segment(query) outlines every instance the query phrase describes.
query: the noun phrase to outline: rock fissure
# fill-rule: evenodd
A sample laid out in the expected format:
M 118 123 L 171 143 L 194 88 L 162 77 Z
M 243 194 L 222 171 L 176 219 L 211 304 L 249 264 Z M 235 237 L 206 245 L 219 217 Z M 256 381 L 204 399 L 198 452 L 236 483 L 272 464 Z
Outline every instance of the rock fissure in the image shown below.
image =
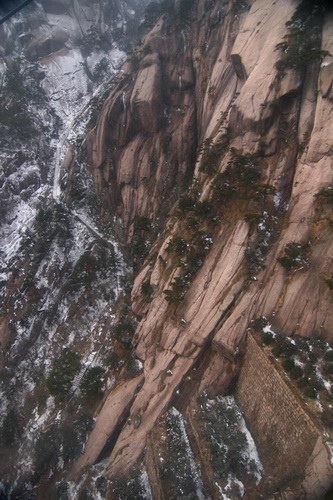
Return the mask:
M 33 266 L 25 256 L 19 261 L 24 273 L 12 278 L 5 293 L 6 313 L 1 334 L 13 343 L 2 364 L 16 384 L 24 368 L 46 355 L 45 378 L 52 365 L 47 350 L 51 344 L 58 354 L 65 345 L 82 354 L 82 369 L 72 382 L 76 388 L 74 397 L 64 400 L 59 411 L 66 425 L 72 418 L 71 411 L 89 408 L 96 421 L 80 457 L 59 460 L 52 470 L 39 474 L 47 495 L 59 477 L 75 481 L 75 494 L 109 498 L 141 498 L 147 476 L 156 498 L 168 498 L 169 485 L 168 473 L 171 436 L 161 437 L 172 420 L 188 447 L 188 455 L 202 464 L 202 495 L 239 497 L 240 485 L 228 472 L 224 490 L 220 489 L 213 460 L 224 465 L 221 449 L 209 448 L 209 438 L 201 434 L 206 426 L 195 416 L 202 393 L 219 398 L 243 380 L 244 370 L 251 369 L 256 400 L 284 431 L 284 414 L 292 398 L 284 388 L 295 375 L 298 384 L 307 384 L 323 367 L 325 384 L 308 387 L 308 399 L 331 388 L 331 362 L 322 356 L 311 372 L 306 348 L 299 354 L 287 352 L 293 339 L 323 338 L 318 343 L 333 340 L 333 319 L 331 285 L 333 273 L 330 186 L 332 182 L 331 144 L 333 107 L 332 92 L 333 15 L 328 8 L 311 20 L 309 2 L 254 0 L 250 2 L 169 0 L 150 4 L 143 15 L 142 38 L 111 83 L 103 85 L 104 94 L 92 99 L 93 112 L 88 121 L 85 105 L 60 137 L 55 162 L 54 198 L 72 211 L 70 240 L 66 242 L 63 227 L 44 250 L 42 243 L 30 242 Z M 264 453 L 264 460 L 271 466 L 271 456 L 283 456 L 285 448 L 300 439 L 300 477 L 289 479 L 280 462 L 282 495 L 303 489 L 304 464 L 317 463 L 323 456 L 303 441 L 304 425 L 303 413 L 299 431 L 283 442 L 272 427 L 271 455 Z M 76 2 L 74 8 L 86 52 L 90 43 L 103 48 L 109 12 L 100 0 L 96 12 L 100 29 L 89 31 L 90 7 Z M 40 417 L 41 440 L 33 433 L 27 449 L 43 445 L 42 438 L 58 430 L 58 407 L 46 394 L 42 412 L 36 407 L 35 418 Z M 80 378 L 85 378 L 92 368 L 105 375 L 95 384 L 104 390 L 85 400 Z M 31 371 L 24 384 L 35 384 L 30 398 L 22 404 L 22 415 L 47 388 Z M 113 20 L 119 38 L 126 25 L 133 23 L 130 0 L 127 14 L 122 1 L 113 3 L 128 21 Z M 244 340 L 253 324 L 263 324 L 260 352 Z M 92 53 L 81 62 L 93 88 L 99 77 Z M 268 499 L 277 478 L 264 476 L 257 492 Z M 304 55 L 304 28 L 309 24 L 316 50 Z M 193 465 L 179 462 L 198 489 Z M 276 352 L 281 359 L 278 378 L 274 363 L 265 371 Z M 256 486 L 244 480 L 244 495 L 250 498 Z M 248 421 L 251 431 L 265 422 L 265 416 Z M 243 397 L 245 411 L 252 405 L 250 386 Z M 84 136 L 76 140 L 70 129 L 87 127 Z M 80 71 L 76 65 L 65 76 L 79 79 Z M 48 50 L 43 36 L 39 45 L 31 54 Z M 32 300 L 44 313 L 33 317 Z M 29 289 L 27 296 L 15 295 L 20 286 Z M 303 398 L 292 390 L 296 408 Z M 251 368 L 253 351 L 260 361 Z M 64 278 L 56 278 L 58 267 L 64 270 Z M 52 286 L 54 299 L 43 293 Z M 277 342 L 270 352 L 265 342 Z M 17 377 L 13 372 L 16 365 L 21 367 Z M 271 411 L 279 396 L 278 410 Z M 284 365 L 294 371 L 281 372 Z M 270 374 L 277 386 L 270 386 Z M 111 230 L 115 237 L 104 238 Z M 291 412 L 296 423 L 297 410 Z M 265 374 L 257 381 L 261 369 Z

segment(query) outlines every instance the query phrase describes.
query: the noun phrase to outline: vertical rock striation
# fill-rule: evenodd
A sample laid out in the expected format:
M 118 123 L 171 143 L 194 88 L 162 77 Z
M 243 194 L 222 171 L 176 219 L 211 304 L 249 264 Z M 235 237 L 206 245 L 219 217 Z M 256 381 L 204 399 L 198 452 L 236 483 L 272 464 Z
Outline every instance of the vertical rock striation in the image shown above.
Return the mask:
M 281 50 L 281 43 L 294 43 L 290 33 L 309 20 L 303 12 L 304 4 L 296 1 L 255 0 L 248 3 L 195 1 L 182 22 L 175 11 L 163 14 L 123 68 L 85 142 L 85 146 L 96 189 L 103 200 L 103 212 L 106 220 L 116 211 L 123 224 L 126 243 L 131 241 L 135 219 L 144 215 L 160 226 L 160 233 L 136 278 L 132 292 L 133 308 L 140 320 L 135 336 L 135 352 L 144 362 L 144 380 L 132 403 L 129 420 L 120 433 L 105 471 L 111 478 L 128 472 L 145 448 L 147 438 L 156 421 L 170 403 L 193 367 L 201 365 L 201 380 L 194 392 L 226 388 L 235 373 L 234 355 L 241 344 L 251 320 L 262 315 L 271 317 L 279 330 L 287 335 L 309 336 L 315 330 L 332 340 L 332 291 L 324 280 L 333 274 L 332 211 L 325 197 L 317 196 L 321 189 L 332 184 L 332 142 L 333 18 L 330 10 L 313 17 L 317 57 L 303 57 L 302 62 L 289 59 L 288 50 Z M 296 254 L 287 263 L 282 259 L 292 242 L 307 255 Z M 148 282 L 152 288 L 151 301 L 142 300 L 142 285 Z M 193 272 L 186 256 L 195 254 L 201 260 Z M 177 237 L 188 245 L 178 253 L 171 248 Z M 198 235 L 207 240 L 199 253 Z M 187 186 L 189 191 L 175 203 Z

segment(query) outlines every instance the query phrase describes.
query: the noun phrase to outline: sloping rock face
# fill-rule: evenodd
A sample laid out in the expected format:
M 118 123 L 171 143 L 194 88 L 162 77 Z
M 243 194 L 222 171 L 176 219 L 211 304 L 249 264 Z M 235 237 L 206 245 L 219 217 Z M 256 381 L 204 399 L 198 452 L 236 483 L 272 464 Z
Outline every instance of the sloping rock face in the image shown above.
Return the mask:
M 136 217 L 143 216 L 156 222 L 165 221 L 157 239 L 136 278 L 132 293 L 133 309 L 140 320 L 135 336 L 136 353 L 144 362 L 144 381 L 133 400 L 128 421 L 121 431 L 109 459 L 106 472 L 110 478 L 128 473 L 146 446 L 147 439 L 157 420 L 173 399 L 193 368 L 200 366 L 201 380 L 190 394 L 195 396 L 203 390 L 224 391 L 235 374 L 233 355 L 241 345 L 250 321 L 265 314 L 284 334 L 310 336 L 315 330 L 332 341 L 332 291 L 329 285 L 333 270 L 332 212 L 328 193 L 332 178 L 332 120 L 333 16 L 329 10 L 313 17 L 317 32 L 316 58 L 303 55 L 301 61 L 288 59 L 288 51 L 276 46 L 282 42 L 293 44 L 290 34 L 295 22 L 308 18 L 307 3 L 292 1 L 255 0 L 251 2 L 194 2 L 182 23 L 174 13 L 163 14 L 123 69 L 84 144 L 97 191 L 102 198 L 105 218 L 115 210 L 125 229 L 124 239 L 130 243 Z M 143 296 L 143 284 L 150 284 L 149 300 Z M 188 191 L 173 205 L 188 183 Z M 81 460 L 86 466 L 89 462 L 89 455 Z
M 183 190 L 193 170 L 194 164 L 194 152 L 197 146 L 197 103 L 195 97 L 194 67 L 190 48 L 189 35 L 181 25 L 175 31 L 170 18 L 163 16 L 123 68 L 113 90 L 107 98 L 94 128 L 86 139 L 87 153 L 98 193 L 104 201 L 104 208 L 107 213 L 112 206 L 121 218 L 128 236 L 136 216 L 145 216 L 153 219 L 167 213 Z

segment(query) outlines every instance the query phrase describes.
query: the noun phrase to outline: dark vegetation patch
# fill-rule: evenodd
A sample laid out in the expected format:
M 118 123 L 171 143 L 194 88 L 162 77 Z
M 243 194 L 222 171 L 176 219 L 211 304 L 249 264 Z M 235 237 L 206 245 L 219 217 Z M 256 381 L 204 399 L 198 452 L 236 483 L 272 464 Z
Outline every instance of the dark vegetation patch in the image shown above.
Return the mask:
M 212 140 L 213 139 L 209 138 L 204 141 L 200 152 L 202 154 L 199 168 L 201 172 L 211 175 L 217 172 L 218 168 L 222 155 L 228 150 L 229 136 L 223 136 L 212 145 Z
M 263 345 L 268 346 L 272 355 L 281 365 L 288 375 L 294 382 L 305 397 L 319 401 L 322 407 L 320 414 L 321 419 L 325 425 L 333 426 L 333 417 L 330 424 L 328 424 L 330 414 L 333 414 L 333 349 L 327 341 L 322 338 L 318 332 L 314 332 L 312 336 L 308 338 L 298 336 L 288 337 L 279 333 L 272 332 L 270 323 L 266 317 L 259 317 L 251 322 L 251 328 L 260 335 L 260 339 Z
M 130 477 L 118 479 L 112 482 L 111 488 L 115 498 L 126 500 L 135 499 L 141 500 L 145 500 L 148 498 L 147 493 L 142 480 L 142 476 L 143 472 L 139 469 L 131 470 Z
M 194 277 L 203 264 L 205 257 L 209 251 L 213 241 L 211 235 L 202 230 L 198 230 L 193 234 L 191 235 L 188 241 L 177 236 L 171 239 L 167 248 L 166 251 L 176 257 L 177 261 L 177 266 L 180 270 L 180 275 L 175 277 L 172 281 L 169 289 L 164 290 L 165 299 L 170 303 L 178 304 L 180 302 L 184 299 L 186 292 L 190 286 Z
M 234 479 L 240 480 L 243 484 L 247 484 L 255 482 L 258 471 L 257 464 L 248 456 L 248 442 L 242 426 L 242 415 L 237 405 L 232 397 L 217 397 L 211 401 L 205 393 L 199 397 L 199 416 L 202 428 L 203 436 L 208 446 L 210 461 L 214 473 L 215 479 L 222 487 L 227 485 L 230 476 Z
M 129 263 L 133 268 L 133 272 L 137 272 L 140 268 L 148 254 L 152 244 L 155 240 L 157 236 L 158 232 L 158 227 L 153 223 L 151 219 L 145 216 L 138 216 L 134 221 L 133 229 L 133 233 L 130 245 L 127 246 L 126 252 Z
M 13 142 L 22 142 L 26 143 L 36 137 L 40 132 L 40 124 L 37 123 L 29 108 L 29 104 L 39 107 L 46 102 L 46 97 L 41 85 L 41 81 L 44 76 L 37 63 L 28 63 L 23 56 L 19 56 L 11 60 L 10 66 L 6 72 L 4 78 L 0 92 L 1 101 L 0 118 L 0 129 L 3 142 L 8 146 L 12 147 Z
M 18 415 L 14 408 L 10 408 L 7 412 L 3 420 L 2 424 L 0 428 L 0 447 L 11 447 L 17 445 L 22 431 Z
M 259 200 L 269 195 L 275 194 L 275 190 L 270 184 L 261 184 L 260 181 L 262 174 L 256 157 L 247 155 L 242 155 L 234 149 L 231 149 L 232 155 L 225 170 L 221 173 L 217 174 L 213 182 L 214 193 L 213 194 L 213 200 L 220 202 L 229 202 L 235 199 L 252 199 Z
M 199 497 L 196 496 L 198 485 L 202 488 L 200 471 L 194 460 L 194 456 L 190 447 L 186 432 L 184 420 L 178 411 L 173 408 L 167 412 L 162 421 L 163 429 L 163 459 L 160 463 L 160 471 L 163 483 L 167 491 L 168 498 L 173 499 L 181 498 L 194 499 Z
M 33 483 L 36 484 L 42 479 L 47 479 L 55 473 L 68 465 L 72 461 L 79 456 L 82 451 L 89 432 L 91 432 L 93 425 L 93 418 L 87 415 L 82 414 L 74 420 L 72 424 L 52 424 L 45 432 L 41 433 L 36 442 L 34 454 L 34 474 Z
M 329 185 L 320 189 L 320 190 L 315 196 L 319 199 L 329 204 L 333 204 L 333 186 Z
M 50 394 L 60 400 L 63 400 L 70 392 L 72 387 L 72 383 L 75 376 L 79 371 L 81 366 L 79 354 L 68 349 L 65 349 L 61 354 L 54 362 L 51 370 L 46 380 L 46 385 Z
M 297 8 L 294 15 L 286 24 L 288 28 L 288 34 L 284 37 L 283 41 L 276 46 L 276 50 L 281 51 L 282 58 L 276 64 L 277 68 L 282 74 L 284 70 L 291 69 L 304 70 L 306 66 L 314 61 L 319 61 L 324 57 L 330 55 L 329 52 L 321 49 L 321 39 L 322 25 L 326 2 L 309 0 L 303 0 Z
M 104 381 L 105 369 L 100 366 L 95 366 L 88 369 L 84 374 L 80 383 L 80 390 L 83 395 L 88 397 L 91 396 L 95 396 L 101 394 L 103 391 L 104 385 Z
M 309 260 L 310 246 L 310 242 L 303 244 L 295 242 L 291 242 L 286 245 L 284 251 L 284 255 L 278 258 L 279 263 L 287 270 L 287 272 L 304 270 L 308 269 L 310 264 Z
M 175 0 L 163 0 L 161 1 L 153 1 L 148 4 L 145 9 L 144 14 L 144 19 L 140 27 L 140 31 L 143 33 L 148 29 L 153 27 L 156 22 L 161 15 L 166 14 L 170 17 L 170 21 L 179 28 L 186 28 L 193 5 L 193 0 L 180 0 L 177 4 L 177 8 L 175 8 Z

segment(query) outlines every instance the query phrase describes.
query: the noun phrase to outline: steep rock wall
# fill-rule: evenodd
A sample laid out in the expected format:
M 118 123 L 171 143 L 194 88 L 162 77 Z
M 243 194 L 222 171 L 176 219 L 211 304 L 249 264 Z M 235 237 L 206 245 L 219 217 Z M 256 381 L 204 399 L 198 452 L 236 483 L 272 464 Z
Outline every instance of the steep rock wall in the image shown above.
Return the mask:
M 104 199 L 105 214 L 109 210 L 107 204 L 115 207 L 125 226 L 127 242 L 131 240 L 132 222 L 139 215 L 157 218 L 170 207 L 185 185 L 186 175 L 192 172 L 194 164 L 193 151 L 198 146 L 192 184 L 187 195 L 195 200 L 195 206 L 184 211 L 175 206 L 136 279 L 132 293 L 133 309 L 141 319 L 135 335 L 136 354 L 144 361 L 144 383 L 134 399 L 128 423 L 122 430 L 110 457 L 107 474 L 112 476 L 126 473 L 144 449 L 147 437 L 156 420 L 168 405 L 187 374 L 211 344 L 236 352 L 251 319 L 261 315 L 274 316 L 275 325 L 287 334 L 309 335 L 315 330 L 332 339 L 332 293 L 323 278 L 332 275 L 332 213 L 327 203 L 314 196 L 332 181 L 330 132 L 332 125 L 332 57 L 328 55 L 309 62 L 302 68 L 290 67 L 281 72 L 279 63 L 284 56 L 276 47 L 289 33 L 286 23 L 296 13 L 299 2 L 291 0 L 284 2 L 255 0 L 247 6 L 238 2 L 196 2 L 190 12 L 187 26 L 182 30 L 171 24 L 168 16 L 161 17 L 136 54 L 123 68 L 123 73 L 104 105 L 96 125 L 87 138 L 86 146 L 97 189 Z M 195 237 L 189 225 L 197 215 L 196 227 L 212 240 L 212 246 L 204 249 L 204 258 L 186 285 L 184 296 L 170 304 L 163 291 L 172 289 L 175 279 L 183 276 L 184 261 L 170 252 L 169 244 L 175 236 L 184 238 L 192 245 Z M 219 387 L 226 387 L 232 378 L 231 360 L 219 357 L 203 374 L 200 391 L 220 381 Z M 278 260 L 290 242 L 309 245 L 307 266 L 294 266 L 288 273 Z M 260 183 L 245 185 L 242 180 L 225 177 L 236 161 L 240 163 L 255 162 L 260 172 Z M 332 36 L 333 16 L 327 11 L 320 27 L 322 49 L 333 53 Z M 196 212 L 203 202 L 211 202 L 213 216 L 208 220 Z M 150 302 L 142 299 L 142 285 L 148 281 L 153 290 Z M 214 144 L 219 152 L 204 169 L 203 162 Z M 229 181 L 223 196 L 217 194 L 220 179 Z M 235 199 L 228 198 L 228 189 L 239 189 Z M 165 147 L 169 136 L 171 149 Z
M 164 221 L 170 209 L 184 189 L 192 175 L 197 145 L 202 135 L 201 120 L 208 120 L 203 116 L 205 89 L 208 78 L 223 42 L 235 21 L 226 17 L 226 4 L 220 9 L 217 5 L 205 13 L 203 3 L 199 4 L 195 13 L 190 13 L 192 24 L 185 23 L 165 14 L 159 20 L 123 68 L 113 90 L 107 98 L 96 123 L 86 140 L 86 149 L 95 182 L 96 189 L 104 201 L 105 212 L 116 209 L 125 227 L 125 235 L 130 239 L 134 218 L 138 216 L 145 216 L 158 221 L 160 216 Z M 210 44 L 210 50 L 205 49 L 206 37 Z M 196 15 L 201 22 L 194 22 Z

